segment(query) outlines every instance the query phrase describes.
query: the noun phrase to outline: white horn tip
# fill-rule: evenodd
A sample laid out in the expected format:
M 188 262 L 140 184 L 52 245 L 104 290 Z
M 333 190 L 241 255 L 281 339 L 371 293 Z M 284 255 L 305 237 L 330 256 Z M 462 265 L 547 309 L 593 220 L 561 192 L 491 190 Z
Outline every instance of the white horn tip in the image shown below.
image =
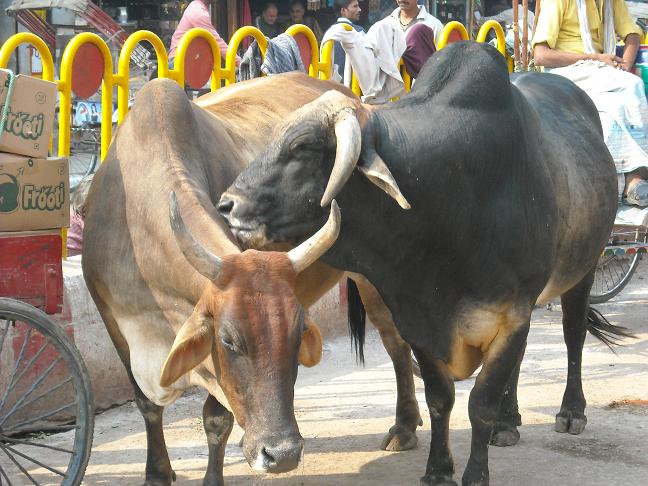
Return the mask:
M 408 210 L 411 209 L 411 206 L 407 200 L 402 196 L 401 196 L 397 198 L 397 201 L 399 205 L 402 209 Z
M 328 220 L 333 223 L 336 230 L 336 239 L 339 234 L 341 218 L 341 215 L 338 203 L 334 198 L 331 202 L 331 208 Z

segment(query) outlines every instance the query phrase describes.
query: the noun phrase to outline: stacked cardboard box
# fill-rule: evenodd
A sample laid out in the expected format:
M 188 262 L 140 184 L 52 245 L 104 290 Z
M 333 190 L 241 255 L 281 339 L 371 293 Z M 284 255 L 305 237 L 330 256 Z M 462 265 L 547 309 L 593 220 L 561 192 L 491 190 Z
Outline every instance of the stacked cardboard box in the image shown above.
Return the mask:
M 20 74 L 15 76 L 11 71 L 0 69 L 0 232 L 58 229 L 69 225 L 69 173 L 68 160 L 64 158 L 47 158 L 49 143 L 52 134 L 56 96 L 56 84 Z

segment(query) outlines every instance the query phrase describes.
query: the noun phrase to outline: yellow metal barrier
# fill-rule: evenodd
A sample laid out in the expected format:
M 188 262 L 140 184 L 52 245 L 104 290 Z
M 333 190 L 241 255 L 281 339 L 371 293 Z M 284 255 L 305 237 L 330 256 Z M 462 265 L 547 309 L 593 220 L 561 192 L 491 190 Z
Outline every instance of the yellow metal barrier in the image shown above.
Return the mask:
M 250 26 L 246 26 L 237 30 L 232 37 L 228 46 L 225 67 L 223 73 L 226 86 L 236 82 L 236 53 L 243 39 L 250 36 L 257 40 L 262 56 L 265 57 L 268 42 L 263 33 L 257 28 Z
M 497 48 L 500 53 L 505 56 L 506 54 L 505 35 L 502 27 L 499 22 L 493 20 L 489 20 L 481 26 L 476 39 L 476 42 L 486 42 L 486 38 L 488 33 L 492 30 L 494 30 L 496 35 L 497 41 Z
M 447 45 L 450 34 L 455 31 L 458 31 L 460 35 L 462 40 L 469 40 L 469 36 L 467 31 L 464 25 L 457 21 L 452 21 L 445 25 L 440 35 L 440 37 L 437 43 L 437 49 L 439 50 L 443 48 Z
M 147 41 L 152 45 L 156 53 L 157 59 L 158 78 L 169 78 L 168 58 L 165 46 L 157 35 L 150 31 L 142 30 L 134 33 L 130 35 L 121 50 L 118 63 L 118 73 L 114 78 L 114 82 L 118 87 L 117 101 L 118 115 L 118 124 L 121 124 L 128 111 L 129 89 L 130 58 L 133 51 L 140 42 Z
M 102 55 L 104 66 L 102 82 L 101 145 L 101 161 L 105 158 L 110 143 L 112 132 L 112 93 L 114 81 L 112 60 L 109 49 L 105 42 L 97 34 L 85 32 L 77 35 L 69 42 L 63 54 L 61 65 L 61 69 L 59 85 L 60 97 L 59 126 L 59 143 L 58 152 L 60 156 L 70 156 L 70 126 L 72 101 L 71 97 L 72 77 L 72 68 L 76 54 L 80 47 L 87 43 L 92 44 L 97 47 Z
M 399 63 L 399 70 L 401 74 L 405 87 L 405 91 L 408 92 L 411 90 L 412 83 L 412 79 L 408 72 L 407 71 L 404 61 L 401 59 Z
M 332 68 L 334 41 L 330 40 L 320 45 L 320 62 L 318 68 L 319 75 L 320 79 L 326 80 L 330 80 L 332 77 Z
M 36 48 L 41 58 L 43 67 L 43 72 L 42 79 L 49 81 L 54 81 L 54 65 L 51 53 L 44 41 L 34 34 L 30 33 L 20 33 L 12 36 L 0 47 L 0 68 L 6 68 L 13 52 L 22 44 L 30 44 Z
M 286 33 L 294 37 L 300 34 L 304 35 L 307 39 L 309 43 L 311 52 L 311 63 L 308 67 L 308 74 L 312 77 L 317 77 L 319 65 L 319 49 L 315 35 L 310 28 L 302 24 L 294 24 L 287 29 Z
M 20 33 L 10 37 L 0 48 L 0 68 L 6 68 L 13 52 L 21 45 L 26 44 L 31 45 L 37 49 L 41 59 L 43 68 L 42 79 L 54 82 L 54 74 L 55 70 L 52 56 L 49 48 L 42 39 L 32 33 Z M 53 136 L 49 142 L 49 149 L 52 153 Z
M 214 36 L 206 30 L 201 28 L 193 28 L 186 32 L 179 42 L 174 60 L 174 68 L 169 72 L 169 76 L 177 81 L 182 86 L 184 86 L 184 70 L 187 51 L 192 42 L 197 38 L 201 38 L 207 41 L 211 49 L 213 57 L 213 63 L 211 81 L 210 87 L 213 92 L 220 87 L 223 74 L 223 70 L 221 66 L 221 57 L 220 48 Z

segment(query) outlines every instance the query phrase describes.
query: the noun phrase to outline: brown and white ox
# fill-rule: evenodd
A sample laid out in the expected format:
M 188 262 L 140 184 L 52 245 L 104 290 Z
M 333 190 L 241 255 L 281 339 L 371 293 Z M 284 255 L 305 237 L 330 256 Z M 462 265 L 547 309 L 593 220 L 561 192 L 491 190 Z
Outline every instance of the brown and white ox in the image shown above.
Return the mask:
M 243 449 L 248 463 L 257 470 L 280 473 L 297 467 L 304 445 L 294 417 L 293 399 L 298 360 L 307 365 L 316 365 L 321 355 L 321 338 L 315 325 L 305 324 L 303 307 L 308 307 L 339 280 L 343 273 L 317 262 L 311 265 L 333 242 L 339 222 L 334 210 L 325 228 L 291 252 L 242 252 L 214 206 L 226 188 L 267 143 L 275 126 L 292 112 L 333 88 L 353 97 L 353 93 L 338 85 L 295 73 L 254 80 L 219 90 L 192 103 L 174 82 L 161 79 L 147 84 L 137 95 L 134 106 L 118 130 L 105 161 L 95 176 L 86 205 L 83 264 L 84 277 L 133 385 L 137 403 L 146 423 L 147 440 L 146 485 L 169 485 L 175 477 L 165 445 L 162 426 L 163 407 L 175 401 L 189 386 L 200 385 L 209 391 L 202 415 L 209 448 L 209 460 L 204 485 L 222 484 L 225 446 L 235 418 L 244 430 Z M 415 429 L 421 422 L 414 391 L 409 348 L 395 330 L 389 312 L 369 283 L 358 279 L 358 287 L 369 314 L 394 362 L 398 386 L 396 421 L 381 444 L 384 449 L 401 450 L 416 447 Z

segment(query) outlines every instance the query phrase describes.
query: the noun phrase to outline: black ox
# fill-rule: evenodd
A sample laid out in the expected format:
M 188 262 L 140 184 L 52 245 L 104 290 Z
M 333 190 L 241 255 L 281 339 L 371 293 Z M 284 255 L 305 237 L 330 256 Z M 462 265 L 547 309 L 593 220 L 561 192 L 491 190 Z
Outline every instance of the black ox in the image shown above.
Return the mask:
M 560 295 L 569 362 L 567 386 L 555 429 L 580 434 L 586 423 L 580 373 L 583 342 L 588 328 L 604 325 L 587 306 L 596 262 L 612 228 L 617 200 L 615 167 L 604 142 L 596 108 L 584 92 L 566 79 L 553 75 L 530 73 L 509 77 L 503 57 L 493 47 L 466 42 L 445 48 L 428 62 L 411 93 L 395 103 L 373 111 L 332 91 L 304 107 L 285 123 L 275 140 L 237 179 L 222 197 L 218 207 L 241 242 L 261 248 L 275 242 L 299 243 L 324 223 L 333 196 L 338 200 L 343 217 L 339 238 L 323 259 L 329 265 L 364 275 L 381 293 L 403 338 L 410 344 L 420 364 L 432 426 L 430 453 L 423 484 L 453 485 L 454 466 L 449 447 L 449 418 L 454 400 L 453 378 L 465 378 L 483 364 L 468 402 L 472 431 L 471 454 L 461 482 L 465 485 L 487 485 L 489 480 L 487 447 L 490 441 L 503 444 L 516 442 L 518 419 L 515 388 L 534 306 Z

